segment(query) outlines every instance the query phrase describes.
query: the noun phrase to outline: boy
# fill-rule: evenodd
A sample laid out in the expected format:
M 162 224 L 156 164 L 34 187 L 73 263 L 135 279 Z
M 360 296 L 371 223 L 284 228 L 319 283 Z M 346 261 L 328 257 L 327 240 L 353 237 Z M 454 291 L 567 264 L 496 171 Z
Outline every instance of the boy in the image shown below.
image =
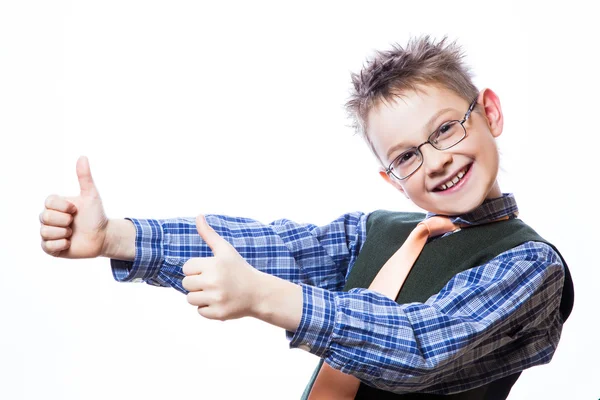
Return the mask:
M 110 220 L 106 217 L 86 159 L 79 159 L 76 167 L 82 193 L 73 199 L 50 195 L 40 216 L 43 250 L 54 256 L 70 258 L 109 257 L 116 281 L 143 281 L 151 285 L 172 287 L 184 293 L 202 316 L 222 320 L 251 316 L 286 329 L 290 344 L 319 356 L 322 360 L 303 396 L 313 398 L 317 372 L 330 368 L 361 379 L 359 390 L 347 398 L 436 398 L 442 395 L 458 399 L 505 399 L 522 369 L 549 362 L 559 341 L 562 326 L 570 312 L 574 295 L 567 266 L 557 250 L 516 217 L 518 212 L 514 196 L 502 193 L 496 180 L 499 162 L 495 140 L 503 131 L 503 117 L 498 97 L 491 89 L 476 90 L 456 45 L 426 37 L 410 41 L 407 47 L 377 53 L 353 79 L 354 92 L 347 105 L 360 132 L 381 164 L 381 176 L 428 214 L 378 212 L 346 214 L 324 227 L 281 220 L 265 225 L 249 219 L 212 215 L 193 219 L 155 220 Z M 452 222 L 463 228 L 431 237 L 413 265 L 398 295 L 391 298 L 367 287 L 421 219 L 429 221 L 436 215 L 449 216 Z

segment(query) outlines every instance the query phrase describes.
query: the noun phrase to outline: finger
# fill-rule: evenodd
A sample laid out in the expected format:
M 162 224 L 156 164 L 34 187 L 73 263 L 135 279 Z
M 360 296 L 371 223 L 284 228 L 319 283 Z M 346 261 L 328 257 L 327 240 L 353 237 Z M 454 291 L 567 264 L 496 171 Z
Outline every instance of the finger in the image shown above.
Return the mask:
M 42 241 L 42 249 L 47 253 L 53 255 L 69 248 L 70 246 L 70 241 L 67 239 L 59 239 L 61 240 L 46 241 Z
M 197 231 L 200 236 L 213 251 L 214 254 L 219 249 L 224 249 L 225 246 L 230 247 L 230 244 L 217 233 L 206 221 L 204 215 L 199 215 L 196 219 L 196 223 Z
M 187 294 L 187 300 L 189 304 L 199 307 L 204 307 L 208 305 L 209 304 L 209 300 L 207 295 L 206 292 L 202 291 L 194 291 L 196 292 L 191 292 Z
M 69 227 L 60 227 L 45 225 L 41 225 L 40 232 L 41 237 L 45 240 L 56 240 L 65 238 L 69 238 L 72 234 L 72 229 Z
M 86 156 L 81 156 L 78 160 L 76 166 L 76 170 L 79 182 L 81 195 L 85 195 L 89 196 L 98 195 L 98 192 L 94 183 L 91 173 L 89 162 Z
M 45 208 L 66 213 L 74 213 L 77 209 L 75 205 L 67 200 L 63 197 L 55 195 L 51 195 L 46 198 L 45 204 Z
M 230 318 L 232 318 L 223 312 L 223 308 L 219 307 L 209 306 L 200 306 L 197 310 L 200 315 L 208 319 L 214 320 L 225 321 Z
M 187 276 L 183 278 L 182 283 L 183 288 L 189 291 L 190 292 L 199 291 L 204 289 L 203 278 L 201 274 L 199 275 L 193 275 Z
M 53 210 L 46 209 L 40 214 L 39 218 L 41 223 L 45 225 L 61 227 L 68 227 L 73 220 L 73 216 L 69 213 L 65 213 Z
M 192 258 L 185 262 L 182 267 L 182 271 L 186 276 L 195 275 L 201 274 L 210 264 L 214 262 L 214 257 L 207 257 L 205 258 Z

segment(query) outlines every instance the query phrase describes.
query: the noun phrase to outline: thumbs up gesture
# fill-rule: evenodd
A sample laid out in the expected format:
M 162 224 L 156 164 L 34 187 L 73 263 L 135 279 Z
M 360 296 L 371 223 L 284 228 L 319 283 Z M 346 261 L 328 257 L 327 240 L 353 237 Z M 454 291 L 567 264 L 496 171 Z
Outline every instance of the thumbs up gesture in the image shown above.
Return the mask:
M 41 225 L 40 232 L 42 240 L 42 249 L 51 256 L 66 258 L 92 258 L 101 255 L 106 235 L 108 220 L 105 214 L 100 196 L 92 178 L 90 167 L 87 157 L 82 156 L 77 160 L 76 171 L 79 180 L 80 192 L 79 196 L 71 197 L 52 195 L 46 199 L 44 208 L 39 217 Z
M 198 312 L 204 317 L 223 321 L 248 316 L 254 316 L 254 307 L 257 302 L 257 289 L 263 273 L 257 270 L 247 263 L 231 244 L 224 239 L 208 225 L 203 215 L 196 217 L 197 232 L 213 251 L 214 257 L 194 258 L 189 259 L 183 266 L 183 272 L 186 276 L 181 283 L 188 292 L 187 299 L 190 304 L 198 307 Z

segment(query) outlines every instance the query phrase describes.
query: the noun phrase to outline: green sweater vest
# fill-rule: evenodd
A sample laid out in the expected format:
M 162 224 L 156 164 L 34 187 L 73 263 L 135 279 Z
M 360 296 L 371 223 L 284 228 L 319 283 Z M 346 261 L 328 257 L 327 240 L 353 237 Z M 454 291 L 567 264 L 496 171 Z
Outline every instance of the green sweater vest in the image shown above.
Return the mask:
M 560 308 L 563 320 L 567 320 L 573 305 L 573 286 L 569 271 L 564 260 L 556 248 L 542 238 L 532 229 L 519 219 L 511 219 L 464 229 L 442 238 L 435 239 L 427 243 L 408 276 L 396 300 L 400 304 L 414 302 L 424 302 L 443 288 L 452 277 L 463 271 L 486 263 L 502 253 L 529 241 L 543 242 L 551 246 L 559 255 L 565 267 L 565 278 Z M 404 213 L 385 211 L 376 211 L 369 216 L 367 223 L 367 238 L 347 280 L 344 291 L 359 287 L 367 288 L 383 265 L 401 245 L 417 224 L 426 217 L 421 213 Z M 413 393 L 401 395 L 379 390 L 362 383 L 355 399 L 365 400 L 372 399 L 398 399 L 411 400 L 440 399 L 465 400 L 504 400 L 521 373 L 517 373 L 471 390 L 451 395 L 437 395 L 421 393 Z M 322 364 L 321 360 L 303 394 L 302 399 L 306 399 Z

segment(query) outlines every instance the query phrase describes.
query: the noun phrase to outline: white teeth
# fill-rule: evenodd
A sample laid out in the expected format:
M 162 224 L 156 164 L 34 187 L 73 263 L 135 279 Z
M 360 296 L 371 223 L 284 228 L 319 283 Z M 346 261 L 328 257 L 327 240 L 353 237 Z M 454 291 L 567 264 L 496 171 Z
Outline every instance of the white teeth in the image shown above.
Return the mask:
M 455 185 L 465 175 L 466 171 L 466 170 L 467 169 L 459 171 L 459 172 L 456 176 L 449 181 L 442 185 L 438 186 L 438 189 L 443 191 Z

